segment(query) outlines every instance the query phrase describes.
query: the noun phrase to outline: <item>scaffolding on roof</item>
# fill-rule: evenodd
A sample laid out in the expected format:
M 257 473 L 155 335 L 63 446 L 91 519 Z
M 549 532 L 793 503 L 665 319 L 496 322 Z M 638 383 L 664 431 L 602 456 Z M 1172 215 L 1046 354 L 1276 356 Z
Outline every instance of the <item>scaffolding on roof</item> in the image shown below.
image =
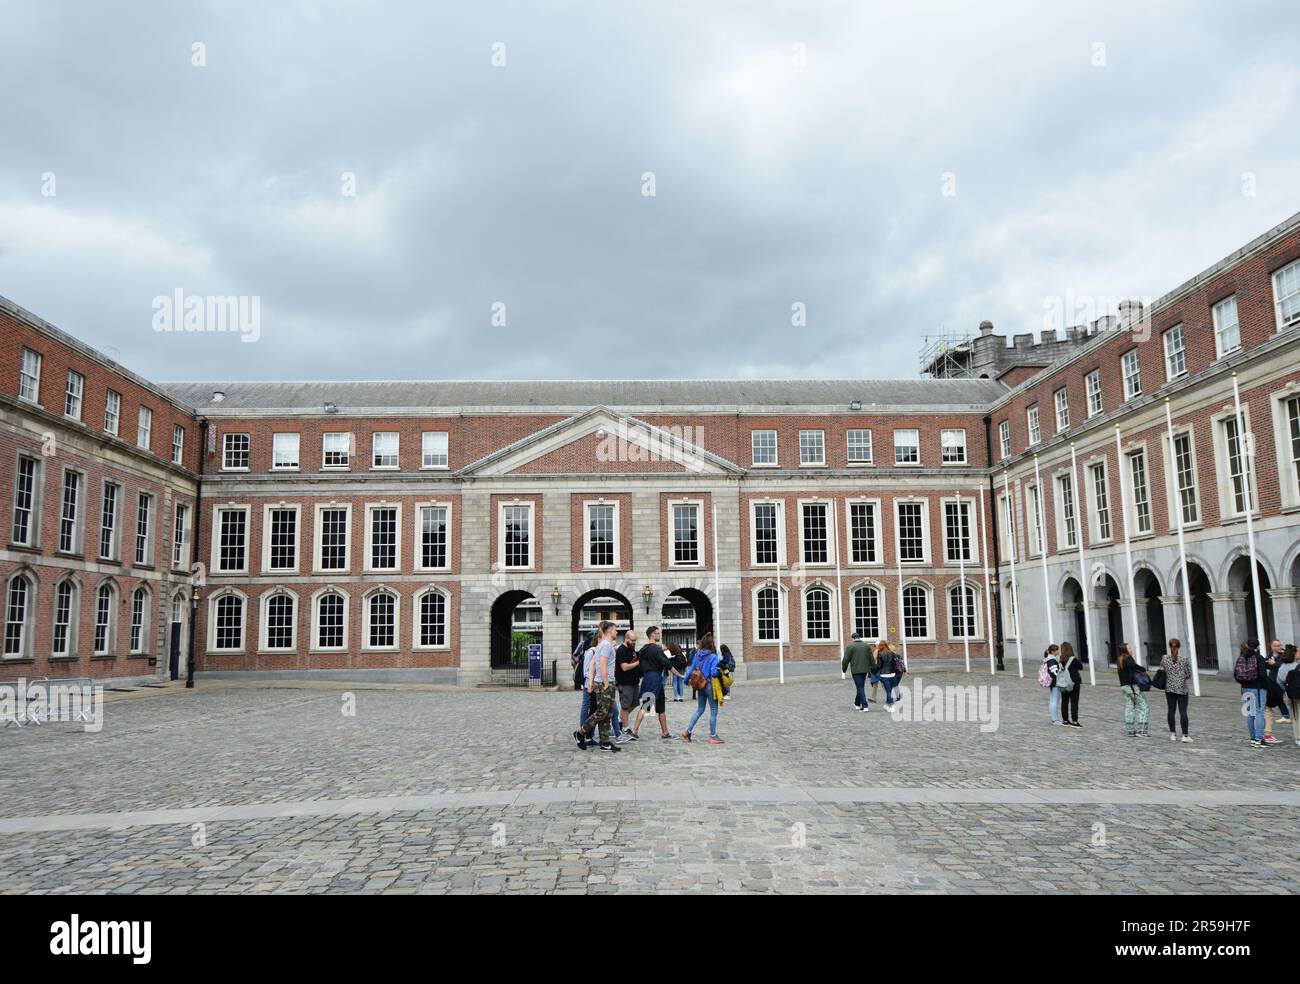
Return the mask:
M 919 358 L 919 367 L 922 375 L 934 378 L 971 378 L 974 374 L 972 363 L 972 347 L 970 343 L 974 335 L 968 332 L 952 331 L 922 336 Z

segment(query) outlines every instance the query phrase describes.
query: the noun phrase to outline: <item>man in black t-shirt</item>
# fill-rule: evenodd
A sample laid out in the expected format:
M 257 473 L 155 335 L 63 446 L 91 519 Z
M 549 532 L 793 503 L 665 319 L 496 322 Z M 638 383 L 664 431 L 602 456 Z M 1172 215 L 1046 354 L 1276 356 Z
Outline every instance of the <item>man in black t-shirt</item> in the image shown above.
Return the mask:
M 615 671 L 615 679 L 619 703 L 622 733 L 617 740 L 621 743 L 636 740 L 637 736 L 627 730 L 629 713 L 637 704 L 639 694 L 642 672 L 636 650 L 637 636 L 634 630 L 628 630 L 624 636 L 624 643 L 616 650 Z
M 681 675 L 672 665 L 668 655 L 659 644 L 660 634 L 658 627 L 652 626 L 646 632 L 648 643 L 639 653 L 640 670 L 642 674 L 640 710 L 630 733 L 636 738 L 643 720 L 652 703 L 658 716 L 663 739 L 674 737 L 668 729 L 665 710 L 664 679 L 671 674 Z

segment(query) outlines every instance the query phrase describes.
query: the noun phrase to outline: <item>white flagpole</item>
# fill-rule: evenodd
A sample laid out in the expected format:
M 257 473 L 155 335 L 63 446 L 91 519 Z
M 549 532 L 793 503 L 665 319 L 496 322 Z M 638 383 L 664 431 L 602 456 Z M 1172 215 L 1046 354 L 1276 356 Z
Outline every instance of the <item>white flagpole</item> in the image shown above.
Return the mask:
M 715 587 L 713 629 L 715 642 L 720 648 L 720 615 L 721 607 L 720 584 L 720 566 L 718 550 L 718 531 L 716 503 L 712 503 L 712 524 L 713 560 L 715 571 Z
M 1092 642 L 1090 606 L 1091 580 L 1088 574 L 1084 541 L 1083 507 L 1085 498 L 1084 489 L 1079 477 L 1075 444 L 1071 441 L 1072 483 L 1074 487 L 1075 513 L 1075 526 L 1080 566 L 1080 581 L 1083 608 L 1085 641 L 1088 650 L 1090 685 L 1096 685 L 1095 664 L 1097 656 Z
M 1118 473 L 1124 531 L 1124 542 L 1132 616 L 1132 650 L 1136 658 L 1139 648 L 1139 624 L 1138 620 L 1135 575 L 1132 557 L 1130 528 L 1132 519 L 1129 512 L 1127 489 L 1125 478 L 1127 470 L 1122 445 L 1120 425 L 1115 425 L 1116 466 Z
M 1049 644 L 1055 644 L 1054 631 L 1054 619 L 1052 609 L 1048 568 L 1048 552 L 1044 524 L 1045 502 L 1040 470 L 1039 457 L 1036 452 L 1034 456 L 1035 478 L 1035 487 L 1037 499 L 1036 522 L 1042 555 L 1042 566 L 1044 597 L 1044 616 L 1046 620 Z
M 778 508 L 777 516 L 780 536 L 778 542 L 777 556 L 778 634 L 779 683 L 784 684 L 784 658 L 785 608 L 782 586 L 781 575 L 782 558 L 785 550 L 784 502 Z
M 984 575 L 986 610 L 986 641 L 989 655 L 990 673 L 996 676 L 996 668 L 993 635 L 993 617 L 991 600 L 992 596 L 989 561 L 989 554 L 987 548 L 986 523 L 984 500 L 984 490 L 982 485 L 978 492 L 980 519 L 980 541 Z
M 843 613 L 844 613 L 841 563 L 840 554 L 840 542 L 838 534 L 838 505 L 833 499 L 831 503 L 832 523 L 832 533 L 834 540 L 837 594 L 836 615 L 837 619 L 840 657 L 843 666 L 845 650 Z M 845 679 L 845 674 L 842 669 L 841 678 Z
M 1004 469 L 1004 496 L 1008 505 L 1006 526 L 1009 544 L 1008 557 L 1010 567 L 1013 622 L 1016 634 L 1017 657 L 1019 676 L 1024 678 L 1023 653 L 1023 646 L 1015 562 L 1017 547 L 1017 539 L 1014 520 L 1014 507 L 1009 491 L 1009 475 Z
M 1251 561 L 1251 577 L 1258 638 L 1262 652 L 1268 652 L 1269 640 L 1265 638 L 1266 631 L 1264 620 L 1253 524 L 1253 515 L 1256 499 L 1251 480 L 1253 468 L 1253 432 L 1247 431 L 1244 414 L 1241 404 L 1237 374 L 1234 370 L 1232 380 L 1238 442 L 1241 448 L 1244 473 L 1243 480 L 1246 492 L 1246 524 L 1248 544 Z
M 1172 491 L 1174 512 L 1182 571 L 1182 591 L 1187 632 L 1187 644 L 1189 649 L 1191 662 L 1191 674 L 1195 696 L 1200 696 L 1199 677 L 1199 667 L 1197 655 L 1184 532 L 1184 526 L 1181 497 L 1177 481 L 1176 464 L 1174 454 L 1174 438 L 1169 397 L 1165 398 L 1168 449 L 1165 456 L 1168 467 L 1168 487 Z
M 972 539 L 969 522 L 965 522 L 966 532 L 965 536 L 959 539 L 958 551 L 961 593 L 962 629 L 966 672 L 971 672 L 969 635 L 967 631 L 968 620 L 973 621 L 971 614 L 968 610 L 968 600 L 967 587 L 964 564 L 964 556 Z M 963 523 L 966 519 L 965 504 L 958 489 L 957 494 L 958 520 L 958 530 L 960 538 Z
M 901 565 L 901 558 L 896 558 L 897 572 L 898 608 L 899 631 L 904 665 L 908 664 L 907 647 L 907 639 L 905 625 L 903 598 L 903 585 Z

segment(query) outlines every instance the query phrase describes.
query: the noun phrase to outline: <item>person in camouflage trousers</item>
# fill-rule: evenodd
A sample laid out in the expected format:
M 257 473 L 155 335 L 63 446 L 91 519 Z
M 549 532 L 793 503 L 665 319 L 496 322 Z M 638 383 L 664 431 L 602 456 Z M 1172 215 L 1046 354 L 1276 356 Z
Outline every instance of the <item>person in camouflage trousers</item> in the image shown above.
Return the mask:
M 585 683 L 590 696 L 590 705 L 593 710 L 580 731 L 573 732 L 578 748 L 585 750 L 594 732 L 599 729 L 600 750 L 615 752 L 620 751 L 619 747 L 610 742 L 610 730 L 616 699 L 616 689 L 614 669 L 616 653 L 613 643 L 616 632 L 615 622 L 602 621 L 598 628 L 598 639 L 585 672 Z

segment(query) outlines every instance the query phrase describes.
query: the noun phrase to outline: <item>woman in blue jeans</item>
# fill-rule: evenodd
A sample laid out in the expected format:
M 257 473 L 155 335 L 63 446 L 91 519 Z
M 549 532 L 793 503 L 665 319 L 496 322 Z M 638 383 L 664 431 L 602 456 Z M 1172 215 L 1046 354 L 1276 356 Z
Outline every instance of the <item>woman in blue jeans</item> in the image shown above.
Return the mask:
M 685 673 L 687 663 L 681 648 L 674 644 L 670 644 L 664 647 L 669 653 L 671 663 L 678 668 L 680 675 L 674 674 L 672 678 L 674 701 L 680 702 L 684 699 Z
M 682 739 L 688 742 L 692 741 L 692 732 L 707 708 L 709 712 L 710 744 L 722 744 L 723 740 L 717 735 L 718 702 L 714 695 L 712 679 L 718 675 L 718 659 L 712 633 L 706 633 L 693 653 L 691 663 L 686 673 L 688 680 L 698 668 L 704 678 L 706 687 L 696 692 L 697 708 L 687 728 L 681 735 Z

